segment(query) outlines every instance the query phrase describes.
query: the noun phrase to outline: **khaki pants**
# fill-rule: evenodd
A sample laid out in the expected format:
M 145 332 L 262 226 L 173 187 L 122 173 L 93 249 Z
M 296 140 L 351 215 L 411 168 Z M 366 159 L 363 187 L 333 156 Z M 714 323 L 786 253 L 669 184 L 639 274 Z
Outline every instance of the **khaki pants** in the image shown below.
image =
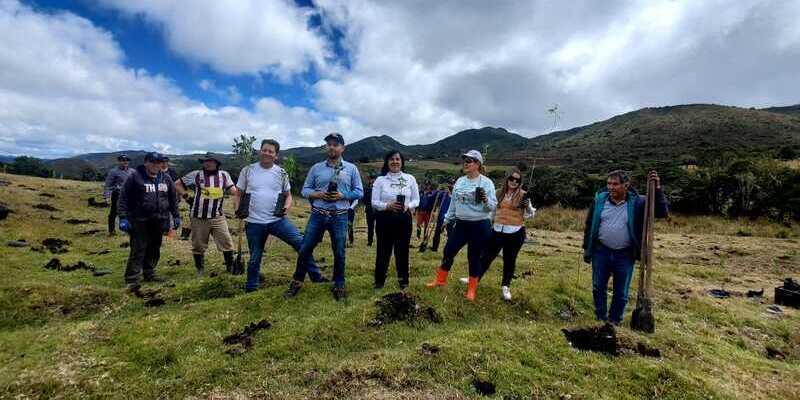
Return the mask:
M 225 252 L 234 250 L 234 243 L 229 231 L 227 221 L 224 215 L 208 219 L 204 219 L 192 217 L 191 222 L 192 253 L 198 255 L 204 254 L 208 246 L 209 236 L 213 236 L 215 242 L 219 251 Z

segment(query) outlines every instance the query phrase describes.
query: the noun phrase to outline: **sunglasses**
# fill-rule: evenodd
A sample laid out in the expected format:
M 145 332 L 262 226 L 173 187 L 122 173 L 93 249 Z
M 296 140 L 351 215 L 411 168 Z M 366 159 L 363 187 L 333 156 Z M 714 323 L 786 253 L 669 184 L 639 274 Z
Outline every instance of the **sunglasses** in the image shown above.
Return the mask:
M 466 157 L 462 159 L 465 164 L 471 164 L 477 162 L 476 160 L 471 158 Z
M 509 183 L 510 182 L 514 182 L 519 183 L 521 182 L 521 178 L 519 178 L 511 176 L 511 177 L 508 178 Z

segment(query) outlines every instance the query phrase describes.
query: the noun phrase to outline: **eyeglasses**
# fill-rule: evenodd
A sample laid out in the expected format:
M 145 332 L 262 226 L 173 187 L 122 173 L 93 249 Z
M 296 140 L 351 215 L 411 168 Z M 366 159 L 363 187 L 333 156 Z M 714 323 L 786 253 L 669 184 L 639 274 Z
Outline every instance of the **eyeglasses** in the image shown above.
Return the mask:
M 517 178 L 517 177 L 512 176 L 508 178 L 509 183 L 510 182 L 514 182 L 519 183 L 521 182 L 521 178 Z
M 467 164 L 475 163 L 476 161 L 476 160 L 471 158 L 465 157 L 463 160 L 464 163 Z

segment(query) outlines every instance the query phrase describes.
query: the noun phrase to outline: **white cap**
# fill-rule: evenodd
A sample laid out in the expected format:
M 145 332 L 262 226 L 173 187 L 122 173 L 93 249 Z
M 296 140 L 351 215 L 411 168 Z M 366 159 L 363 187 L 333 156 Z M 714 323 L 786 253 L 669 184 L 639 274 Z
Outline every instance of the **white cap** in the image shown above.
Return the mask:
M 464 157 L 468 157 L 477 160 L 482 164 L 483 164 L 483 158 L 480 152 L 476 150 L 473 149 L 468 151 L 461 156 Z

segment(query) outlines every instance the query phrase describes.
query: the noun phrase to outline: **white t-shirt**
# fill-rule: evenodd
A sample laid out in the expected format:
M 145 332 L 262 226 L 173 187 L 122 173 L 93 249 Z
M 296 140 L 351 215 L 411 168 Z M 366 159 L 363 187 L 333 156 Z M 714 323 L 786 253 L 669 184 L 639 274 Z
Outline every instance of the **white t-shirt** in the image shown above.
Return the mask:
M 250 193 L 251 197 L 249 209 L 249 215 L 246 221 L 250 223 L 266 224 L 274 222 L 280 219 L 280 217 L 275 217 L 273 213 L 275 209 L 279 193 L 290 190 L 290 185 L 289 178 L 284 169 L 277 165 L 274 165 L 268 169 L 262 167 L 258 161 L 245 167 L 241 172 L 237 184 L 237 188 L 243 192 Z

